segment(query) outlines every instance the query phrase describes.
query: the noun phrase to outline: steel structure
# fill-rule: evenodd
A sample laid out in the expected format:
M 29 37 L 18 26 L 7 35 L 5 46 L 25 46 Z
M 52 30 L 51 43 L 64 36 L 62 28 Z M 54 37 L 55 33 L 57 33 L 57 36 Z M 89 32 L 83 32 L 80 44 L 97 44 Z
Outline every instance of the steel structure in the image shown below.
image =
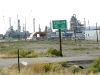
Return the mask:
M 73 14 L 70 20 L 70 30 L 75 30 L 77 32 L 83 32 L 85 28 L 85 24 L 81 24 L 80 20 L 77 20 L 76 15 L 77 14 Z

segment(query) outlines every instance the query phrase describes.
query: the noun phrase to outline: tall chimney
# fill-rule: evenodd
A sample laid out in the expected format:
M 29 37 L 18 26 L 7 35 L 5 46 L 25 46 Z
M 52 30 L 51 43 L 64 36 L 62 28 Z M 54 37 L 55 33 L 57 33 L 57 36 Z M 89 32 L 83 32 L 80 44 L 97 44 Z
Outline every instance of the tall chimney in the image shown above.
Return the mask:
M 18 31 L 20 32 L 21 29 L 20 24 L 20 20 L 18 18 Z
M 18 14 L 17 17 L 17 32 L 19 27 L 18 26 Z
M 11 28 L 11 17 L 9 17 L 9 28 Z
M 33 18 L 33 32 L 35 32 L 35 18 Z

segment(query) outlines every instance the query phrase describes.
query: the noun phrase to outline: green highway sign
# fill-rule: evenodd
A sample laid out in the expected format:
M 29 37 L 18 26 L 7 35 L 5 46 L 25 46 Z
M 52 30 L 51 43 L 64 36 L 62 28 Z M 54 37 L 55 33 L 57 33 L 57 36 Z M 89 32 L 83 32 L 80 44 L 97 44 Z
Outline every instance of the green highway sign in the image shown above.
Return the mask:
M 67 21 L 65 20 L 54 20 L 52 21 L 53 29 L 60 29 L 67 28 Z

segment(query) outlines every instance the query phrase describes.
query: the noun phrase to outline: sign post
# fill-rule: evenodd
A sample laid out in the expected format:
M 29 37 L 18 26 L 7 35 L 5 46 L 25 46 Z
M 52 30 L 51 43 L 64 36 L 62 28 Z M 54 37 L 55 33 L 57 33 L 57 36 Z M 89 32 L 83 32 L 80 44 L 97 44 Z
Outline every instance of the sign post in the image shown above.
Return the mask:
M 18 51 L 18 70 L 20 74 L 20 69 L 19 58 L 19 48 Z
M 63 54 L 62 56 L 62 51 L 61 38 L 61 29 L 66 28 L 67 28 L 66 20 L 54 20 L 52 21 L 53 27 L 53 29 L 59 29 L 59 36 L 60 48 L 60 55 L 62 58 Z

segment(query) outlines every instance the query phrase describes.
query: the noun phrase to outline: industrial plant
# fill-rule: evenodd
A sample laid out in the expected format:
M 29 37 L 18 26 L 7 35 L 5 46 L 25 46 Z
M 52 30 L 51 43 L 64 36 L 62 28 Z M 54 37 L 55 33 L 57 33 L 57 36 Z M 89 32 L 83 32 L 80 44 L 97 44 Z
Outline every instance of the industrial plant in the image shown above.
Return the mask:
M 17 28 L 18 29 L 14 30 L 12 25 L 11 27 L 11 16 L 9 19 L 9 27 L 6 32 L 3 38 L 8 40 L 13 39 L 17 39 L 15 38 L 21 39 L 26 37 L 30 35 L 29 31 L 27 31 L 25 30 L 25 26 L 23 26 L 23 31 L 21 32 L 20 19 L 18 19 L 18 14 L 17 16 Z
M 18 14 L 17 16 L 17 28 L 18 29 L 14 30 L 12 25 L 11 24 L 11 16 L 9 19 L 9 27 L 6 32 L 3 36 L 3 39 L 9 40 L 13 39 L 17 39 L 22 40 L 20 39 L 31 40 L 35 40 L 39 39 L 46 40 L 58 39 L 59 38 L 59 34 L 58 30 L 53 31 L 52 26 L 52 21 L 50 20 L 49 26 L 45 26 L 44 31 L 41 31 L 41 25 L 39 24 L 38 30 L 39 28 L 38 32 L 35 32 L 36 28 L 35 30 L 35 18 L 33 18 L 33 31 L 34 29 L 33 33 L 31 33 L 28 31 L 26 31 L 26 24 L 21 27 L 20 23 L 20 19 L 18 19 Z M 81 40 L 85 40 L 85 37 L 87 36 L 86 31 L 87 30 L 86 27 L 86 22 L 84 18 L 84 23 L 80 23 L 82 22 L 76 18 L 76 14 L 74 14 L 71 16 L 70 23 L 70 27 L 68 30 L 67 28 L 61 29 L 61 38 L 63 39 L 70 38 L 72 40 L 76 40 L 74 39 Z M 21 28 L 23 28 L 23 31 L 21 31 Z M 85 35 L 86 33 L 86 36 Z

